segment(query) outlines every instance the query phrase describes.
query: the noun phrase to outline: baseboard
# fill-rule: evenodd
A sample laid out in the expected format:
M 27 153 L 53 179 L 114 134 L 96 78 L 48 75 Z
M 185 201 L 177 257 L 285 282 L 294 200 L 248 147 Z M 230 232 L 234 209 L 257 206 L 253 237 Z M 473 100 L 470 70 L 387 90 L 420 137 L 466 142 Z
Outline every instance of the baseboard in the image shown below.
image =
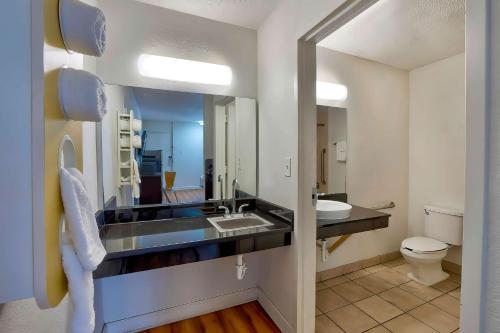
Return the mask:
M 448 272 L 454 273 L 458 275 L 461 275 L 462 270 L 462 266 L 455 263 L 450 262 L 450 261 L 443 260 L 442 264 L 443 270 L 444 270 Z
M 173 191 L 191 190 L 200 190 L 204 189 L 203 187 L 199 186 L 182 186 L 178 187 L 173 187 Z
M 257 300 L 260 293 L 257 287 L 247 289 L 194 302 L 173 307 L 113 322 L 105 323 L 103 333 L 113 333 L 136 332 L 178 321 L 217 311 L 252 301 Z
M 317 282 L 326 280 L 340 276 L 346 274 L 368 267 L 383 263 L 397 259 L 401 257 L 400 251 L 394 251 L 364 259 L 340 266 L 329 269 L 321 272 L 317 272 L 316 277 Z
M 273 321 L 283 333 L 295 333 L 291 325 L 279 310 L 265 294 L 262 289 L 258 288 L 258 297 L 257 299 L 259 303 L 264 309 L 266 313 L 270 316 Z

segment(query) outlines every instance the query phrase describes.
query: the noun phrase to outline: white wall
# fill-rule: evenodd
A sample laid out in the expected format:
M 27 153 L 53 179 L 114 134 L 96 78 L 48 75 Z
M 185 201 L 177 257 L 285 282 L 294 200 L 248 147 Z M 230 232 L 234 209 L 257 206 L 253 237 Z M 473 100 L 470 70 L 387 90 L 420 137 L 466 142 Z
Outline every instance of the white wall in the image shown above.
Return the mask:
M 265 199 L 293 209 L 297 214 L 299 196 L 298 189 L 298 103 L 297 88 L 298 66 L 298 39 L 344 1 L 322 0 L 313 1 L 303 0 L 282 0 L 258 30 L 258 91 L 259 113 L 259 196 Z M 271 251 L 262 261 L 261 277 L 258 284 L 289 323 L 293 331 L 302 332 L 312 332 L 314 321 L 314 259 L 310 260 L 314 256 L 315 246 L 311 235 L 316 221 L 303 221 L 296 219 L 292 246 Z M 291 178 L 284 176 L 283 165 L 285 157 L 292 157 Z M 304 244 L 309 244 L 309 248 L 303 248 Z
M 174 122 L 173 127 L 173 170 L 177 172 L 174 187 L 178 189 L 187 188 L 187 189 L 200 187 L 200 177 L 204 174 L 203 161 L 203 126 L 202 126 L 195 122 Z
M 100 295 L 99 301 L 102 305 L 103 312 L 98 315 L 106 322 L 110 322 L 173 307 L 211 298 L 254 287 L 257 286 L 255 282 L 259 273 L 259 257 L 267 251 L 244 255 L 248 268 L 245 278 L 240 281 L 236 279 L 235 257 L 229 257 L 170 267 L 95 280 L 96 295 Z
M 348 87 L 348 97 L 344 104 L 347 110 L 347 141 L 349 146 L 347 164 L 347 190 L 349 202 L 355 205 L 369 207 L 391 201 L 395 202 L 396 208 L 387 211 L 391 216 L 388 228 L 353 235 L 331 255 L 326 263 L 322 263 L 318 251 L 317 270 L 321 271 L 352 262 L 372 257 L 376 255 L 399 250 L 401 242 L 407 235 L 408 179 L 409 76 L 408 72 L 385 65 L 319 47 L 317 47 L 317 80 L 342 84 Z
M 410 71 L 410 139 L 409 162 L 409 195 L 408 230 L 409 235 L 422 235 L 424 230 L 424 218 L 423 205 L 430 205 L 460 209 L 464 210 L 465 182 L 465 54 L 460 54 Z M 446 259 L 461 265 L 461 247 L 455 247 L 450 249 Z
M 247 97 L 255 97 L 257 93 L 256 40 L 256 31 L 174 11 L 129 0 L 99 0 L 99 7 L 105 12 L 107 23 L 107 45 L 105 54 L 97 60 L 97 71 L 106 83 L 162 89 Z M 165 81 L 140 76 L 137 67 L 137 58 L 141 53 L 145 53 L 227 65 L 231 67 L 233 72 L 233 83 L 229 86 L 205 85 Z
M 235 98 L 236 114 L 236 134 L 235 138 L 236 144 L 236 176 L 239 182 L 241 190 L 252 195 L 257 195 L 257 108 L 257 104 L 255 99 Z
M 38 306 L 33 298 L 25 299 L 0 305 L 0 333 L 31 333 L 35 332 L 44 333 L 67 333 L 66 326 L 66 322 L 68 317 L 69 305 L 69 299 L 67 295 L 55 309 L 40 310 Z
M 491 5 L 485 8 L 480 4 L 478 8 L 485 9 L 490 18 L 485 28 L 491 33 L 487 36 L 485 53 L 489 62 L 483 62 L 484 59 L 477 58 L 477 71 L 486 70 L 487 77 L 485 93 L 487 103 L 485 106 L 487 111 L 486 136 L 487 175 L 486 214 L 488 222 L 486 232 L 486 247 L 483 259 L 485 263 L 485 276 L 487 283 L 483 287 L 483 296 L 485 301 L 481 308 L 484 323 L 481 329 L 485 332 L 500 333 L 500 319 L 498 315 L 500 311 L 500 222 L 500 166 L 500 98 L 498 94 L 500 87 L 500 45 L 498 41 L 500 37 L 500 1 L 486 1 Z M 476 226 L 479 232 L 480 216 L 470 216 L 468 222 L 470 226 Z M 469 277 L 474 277 L 473 272 L 466 272 L 466 282 L 479 284 L 481 280 L 469 280 Z M 467 108 L 467 112 L 476 115 L 480 110 Z M 467 160 L 468 168 L 472 169 L 473 160 Z M 473 82 L 480 87 L 484 83 L 475 81 Z M 472 48 L 475 44 L 471 36 L 470 42 Z M 467 56 L 473 53 L 471 49 L 467 49 Z M 476 99 L 478 95 L 467 95 L 468 100 L 471 96 Z M 474 122 L 467 118 L 468 124 Z M 484 40 L 478 40 L 481 46 Z M 466 65 L 472 67 L 472 62 Z M 474 156 L 469 151 L 468 156 Z M 482 258 L 476 257 L 477 262 Z M 468 7 L 473 5 L 467 2 Z M 476 94 L 484 91 L 475 91 Z M 470 256 L 470 260 L 475 259 Z M 468 79 L 470 71 L 467 75 Z M 469 147 L 473 149 L 477 147 Z
M 102 132 L 102 173 L 103 181 L 104 201 L 105 203 L 115 195 L 118 203 L 122 202 L 121 193 L 119 189 L 119 176 L 118 153 L 118 145 L 117 141 L 118 131 L 118 124 L 117 120 L 118 114 L 124 111 L 124 102 L 125 90 L 122 86 L 105 85 L 105 89 L 107 100 L 107 113 L 104 117 L 101 124 Z
M 5 36 L 0 57 L 0 68 L 3 78 L 0 84 L 0 96 L 2 112 L 0 150 L 2 154 L 2 164 L 0 176 L 1 199 L 0 203 L 0 229 L 2 235 L 0 243 L 0 262 L 2 269 L 0 276 L 0 303 L 32 296 L 33 291 L 32 218 L 31 145 L 31 74 L 31 58 L 30 49 L 31 43 L 30 10 L 30 1 L 26 0 L 12 3 L 3 2 L 0 6 L 0 27 L 11 32 Z M 19 251 L 14 261 L 12 254 L 13 250 Z

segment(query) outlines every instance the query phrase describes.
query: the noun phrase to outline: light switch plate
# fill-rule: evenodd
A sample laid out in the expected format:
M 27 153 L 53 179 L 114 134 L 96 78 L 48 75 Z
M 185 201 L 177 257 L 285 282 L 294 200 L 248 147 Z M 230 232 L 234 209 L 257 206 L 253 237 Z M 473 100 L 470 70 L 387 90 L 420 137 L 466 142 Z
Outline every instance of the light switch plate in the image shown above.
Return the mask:
M 285 157 L 284 160 L 284 173 L 285 177 L 291 177 L 291 157 Z

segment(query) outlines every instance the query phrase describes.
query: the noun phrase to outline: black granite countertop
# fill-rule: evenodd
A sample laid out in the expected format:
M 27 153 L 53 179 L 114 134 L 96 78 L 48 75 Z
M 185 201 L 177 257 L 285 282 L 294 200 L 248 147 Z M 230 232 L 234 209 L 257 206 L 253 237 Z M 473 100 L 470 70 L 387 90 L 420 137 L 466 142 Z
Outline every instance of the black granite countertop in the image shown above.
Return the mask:
M 278 206 L 259 199 L 238 199 L 237 207 L 245 203 L 250 205 L 246 211 L 251 212 L 272 223 L 271 225 L 225 232 L 219 232 L 206 218 L 224 215 L 216 208 L 219 203 L 209 202 L 198 204 L 174 205 L 160 205 L 122 208 L 104 212 L 100 227 L 100 236 L 107 253 L 106 257 L 94 273 L 94 278 L 99 278 L 194 262 L 290 245 L 293 228 L 293 211 Z
M 288 232 L 292 230 L 291 226 L 271 214 L 255 210 L 253 213 L 272 223 L 272 226 L 265 226 L 248 229 L 225 232 L 220 232 L 204 217 L 190 217 L 148 221 L 109 224 L 104 226 L 100 231 L 100 236 L 107 253 L 106 259 L 110 259 L 183 248 L 249 237 L 257 234 L 262 235 L 277 232 Z M 221 214 L 214 214 L 209 217 L 223 216 Z
M 317 239 L 324 239 L 337 236 L 356 233 L 388 227 L 389 218 L 391 215 L 383 212 L 354 205 L 352 205 L 352 210 L 350 216 L 344 219 L 329 220 L 321 219 L 317 219 Z

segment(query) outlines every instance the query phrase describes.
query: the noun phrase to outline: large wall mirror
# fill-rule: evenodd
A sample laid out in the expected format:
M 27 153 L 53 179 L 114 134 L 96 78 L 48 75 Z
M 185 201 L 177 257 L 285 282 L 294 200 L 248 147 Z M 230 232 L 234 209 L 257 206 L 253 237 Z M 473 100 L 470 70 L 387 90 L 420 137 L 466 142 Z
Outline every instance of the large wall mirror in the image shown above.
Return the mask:
M 256 100 L 252 99 L 227 96 L 220 96 L 114 85 L 106 85 L 107 103 L 108 111 L 98 130 L 98 140 L 101 144 L 101 153 L 103 204 L 106 209 L 125 206 L 159 204 L 193 203 L 231 198 L 232 193 L 231 188 L 233 179 L 239 179 L 238 197 L 257 195 L 257 109 Z
M 330 195 L 338 200 L 347 201 L 347 176 L 348 154 L 347 129 L 347 112 L 346 108 L 329 106 L 317 105 L 317 187 L 318 193 Z

